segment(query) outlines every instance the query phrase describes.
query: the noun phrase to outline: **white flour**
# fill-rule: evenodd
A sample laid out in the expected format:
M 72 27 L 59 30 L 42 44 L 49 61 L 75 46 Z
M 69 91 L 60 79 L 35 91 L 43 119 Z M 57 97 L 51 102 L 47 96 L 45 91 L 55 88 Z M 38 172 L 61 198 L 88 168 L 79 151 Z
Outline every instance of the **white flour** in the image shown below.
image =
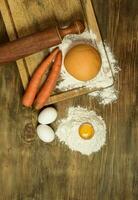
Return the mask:
M 117 66 L 117 63 L 109 47 L 105 44 L 104 43 L 105 47 L 110 62 L 111 68 L 110 68 L 102 43 L 97 44 L 97 46 L 95 42 L 96 36 L 91 30 L 90 32 L 86 30 L 86 31 L 79 35 L 69 35 L 64 38 L 62 42 L 59 46 L 62 51 L 63 57 L 63 61 L 65 55 L 69 48 L 71 48 L 74 44 L 81 43 L 87 43 L 92 45 L 96 48 L 97 48 L 101 55 L 102 61 L 102 66 L 100 71 L 98 75 L 93 79 L 85 82 L 76 80 L 76 79 L 69 74 L 66 70 L 64 66 L 64 63 L 62 63 L 61 77 L 62 81 L 59 82 L 56 88 L 61 90 L 59 91 L 65 91 L 71 89 L 80 87 L 84 86 L 90 88 L 96 88 L 98 90 L 95 92 L 89 93 L 90 96 L 94 97 L 98 97 L 99 101 L 104 104 L 110 103 L 116 99 L 117 99 L 117 93 L 114 87 L 114 86 L 111 87 L 107 89 L 105 89 L 98 91 L 101 88 L 106 88 L 112 85 L 113 85 L 113 76 L 117 73 L 118 73 L 119 69 Z
M 104 105 L 114 102 L 116 99 L 117 101 L 118 96 L 118 92 L 114 85 L 111 86 L 106 88 L 105 88 L 101 90 L 90 93 L 88 95 L 92 97 L 97 97 L 98 100 L 100 104 L 104 104 Z M 110 62 L 110 64 L 114 78 L 114 80 L 116 79 L 117 75 L 120 70 L 120 69 L 116 60 L 112 52 L 111 51 L 110 47 L 108 47 L 105 43 L 104 45 Z
M 87 94 L 93 98 L 96 97 L 98 99 L 99 103 L 104 105 L 109 104 L 117 100 L 118 96 L 118 91 L 114 88 L 116 87 L 112 86 L 108 88 L 106 88 L 100 91 L 97 91 Z
M 59 140 L 67 145 L 70 149 L 74 151 L 78 151 L 82 154 L 86 155 L 90 155 L 91 153 L 99 151 L 104 144 L 105 144 L 106 138 L 106 126 L 104 120 L 93 111 L 89 111 L 85 108 L 79 107 L 70 107 L 68 111 L 68 115 L 67 118 L 63 119 L 60 122 L 59 120 L 59 125 L 57 130 L 55 134 L 58 136 Z M 91 139 L 87 140 L 82 139 L 79 134 L 78 130 L 80 125 L 86 122 L 90 123 L 93 125 L 95 132 L 94 136 Z

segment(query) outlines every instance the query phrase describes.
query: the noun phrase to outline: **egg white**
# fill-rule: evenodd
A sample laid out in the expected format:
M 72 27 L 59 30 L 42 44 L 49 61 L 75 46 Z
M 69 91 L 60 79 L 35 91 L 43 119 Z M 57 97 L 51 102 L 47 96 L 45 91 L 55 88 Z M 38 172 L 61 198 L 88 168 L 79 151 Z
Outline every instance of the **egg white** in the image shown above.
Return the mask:
M 91 153 L 99 151 L 104 144 L 105 144 L 106 138 L 106 126 L 104 120 L 93 111 L 88 111 L 87 109 L 79 107 L 75 108 L 76 107 L 73 107 L 69 109 L 68 116 L 66 119 L 64 119 L 61 121 L 55 134 L 58 136 L 59 140 L 67 145 L 70 149 L 74 151 L 78 151 L 83 154 L 88 155 L 92 154 Z M 87 140 L 84 139 L 80 137 L 79 132 L 79 128 L 82 123 L 86 123 L 85 122 L 91 123 L 93 125 L 94 129 L 95 130 L 94 135 L 91 139 Z

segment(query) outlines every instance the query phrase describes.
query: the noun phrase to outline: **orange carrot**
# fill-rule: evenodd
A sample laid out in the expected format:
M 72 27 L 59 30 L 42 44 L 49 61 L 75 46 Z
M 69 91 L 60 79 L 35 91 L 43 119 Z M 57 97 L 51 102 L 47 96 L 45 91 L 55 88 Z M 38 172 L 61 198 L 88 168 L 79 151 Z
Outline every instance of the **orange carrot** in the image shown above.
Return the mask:
M 37 96 L 35 101 L 34 104 L 35 109 L 39 110 L 40 109 L 45 105 L 54 88 L 55 88 L 56 83 L 60 73 L 62 61 L 62 55 L 61 50 L 59 53 L 58 51 L 57 57 L 56 55 L 55 61 L 52 68 L 50 73 L 46 81 L 42 87 L 40 91 Z
M 27 107 L 31 107 L 33 103 L 37 92 L 40 85 L 40 84 L 42 77 L 48 68 L 50 64 L 50 62 L 51 64 L 54 58 L 55 60 L 55 57 L 59 51 L 59 48 L 55 48 L 57 49 L 54 49 L 52 53 L 44 60 L 36 70 L 33 75 L 29 83 L 22 100 L 22 104 Z

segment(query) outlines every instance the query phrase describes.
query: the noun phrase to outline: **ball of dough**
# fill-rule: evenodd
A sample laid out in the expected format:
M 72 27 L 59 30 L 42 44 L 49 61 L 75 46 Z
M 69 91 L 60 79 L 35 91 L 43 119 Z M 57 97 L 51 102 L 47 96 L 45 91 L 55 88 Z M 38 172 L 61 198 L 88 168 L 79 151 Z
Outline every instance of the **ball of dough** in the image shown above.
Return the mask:
M 101 66 L 101 58 L 99 53 L 95 48 L 88 44 L 78 44 L 69 50 L 65 56 L 64 63 L 64 65 L 68 73 L 78 80 L 83 81 L 87 81 L 92 79 L 97 75 L 100 70 Z

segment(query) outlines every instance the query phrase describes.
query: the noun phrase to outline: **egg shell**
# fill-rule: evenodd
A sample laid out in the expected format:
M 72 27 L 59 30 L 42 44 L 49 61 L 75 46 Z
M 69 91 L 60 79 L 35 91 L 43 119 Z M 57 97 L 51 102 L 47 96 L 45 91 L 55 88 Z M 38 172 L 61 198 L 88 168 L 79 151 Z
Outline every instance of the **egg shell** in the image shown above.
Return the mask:
M 41 124 L 37 126 L 37 133 L 39 138 L 44 142 L 49 143 L 53 141 L 55 137 L 54 131 L 53 130 L 50 126 L 46 125 L 43 125 Z
M 49 124 L 55 121 L 57 117 L 57 112 L 55 108 L 51 107 L 48 107 L 46 108 L 40 112 L 39 116 L 38 117 L 38 122 L 41 124 Z

